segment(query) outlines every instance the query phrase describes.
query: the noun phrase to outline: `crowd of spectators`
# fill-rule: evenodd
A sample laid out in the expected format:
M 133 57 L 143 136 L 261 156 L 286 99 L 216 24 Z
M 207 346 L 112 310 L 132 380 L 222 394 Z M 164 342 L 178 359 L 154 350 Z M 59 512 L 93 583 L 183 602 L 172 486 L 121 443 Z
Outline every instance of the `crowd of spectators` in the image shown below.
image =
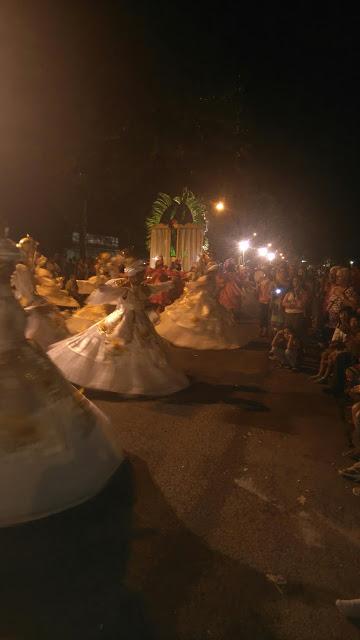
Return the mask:
M 360 443 L 360 269 L 356 266 L 334 266 L 329 269 L 298 268 L 282 264 L 278 269 L 259 269 L 255 274 L 259 308 L 260 336 L 267 336 L 271 344 L 269 358 L 280 366 L 296 372 L 302 369 L 305 351 L 315 344 L 318 348 L 319 362 L 317 371 L 310 379 L 312 383 L 323 385 L 323 392 L 339 399 L 346 412 L 347 407 L 351 408 L 352 423 L 351 442 L 352 447 L 358 447 Z M 342 475 L 360 482 L 360 451 L 352 448 L 348 454 L 358 462 L 353 466 L 342 471 Z

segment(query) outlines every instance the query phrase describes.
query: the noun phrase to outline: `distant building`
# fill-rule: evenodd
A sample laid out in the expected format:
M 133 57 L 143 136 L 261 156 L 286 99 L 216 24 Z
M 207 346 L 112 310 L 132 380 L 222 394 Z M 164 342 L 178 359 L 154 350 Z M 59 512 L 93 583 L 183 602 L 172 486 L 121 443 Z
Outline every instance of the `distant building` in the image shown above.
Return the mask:
M 86 236 L 86 247 L 88 256 L 97 256 L 101 251 L 115 252 L 119 250 L 119 238 L 114 236 L 106 236 L 88 233 Z M 72 233 L 72 246 L 66 249 L 66 254 L 67 258 L 78 257 L 80 256 L 80 234 L 77 230 Z

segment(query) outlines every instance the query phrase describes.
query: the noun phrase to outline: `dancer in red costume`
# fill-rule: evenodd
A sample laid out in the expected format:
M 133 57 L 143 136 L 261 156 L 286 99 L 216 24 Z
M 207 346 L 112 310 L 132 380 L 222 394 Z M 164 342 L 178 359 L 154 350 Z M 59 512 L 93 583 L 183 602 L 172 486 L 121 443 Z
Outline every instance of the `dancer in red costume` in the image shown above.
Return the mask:
M 234 317 L 238 318 L 241 310 L 242 292 L 242 285 L 240 276 L 236 270 L 236 267 L 233 260 L 229 259 L 224 263 L 224 272 L 218 276 L 217 281 L 219 289 L 219 293 L 218 298 L 220 303 L 229 311 L 233 313 Z
M 168 268 L 164 265 L 164 261 L 163 256 L 158 256 L 155 262 L 155 268 L 148 273 L 148 282 L 152 284 L 159 284 L 170 280 Z M 156 309 L 159 312 L 163 311 L 166 306 L 171 303 L 171 299 L 168 291 L 161 291 L 163 292 L 156 293 L 150 296 L 149 301 Z

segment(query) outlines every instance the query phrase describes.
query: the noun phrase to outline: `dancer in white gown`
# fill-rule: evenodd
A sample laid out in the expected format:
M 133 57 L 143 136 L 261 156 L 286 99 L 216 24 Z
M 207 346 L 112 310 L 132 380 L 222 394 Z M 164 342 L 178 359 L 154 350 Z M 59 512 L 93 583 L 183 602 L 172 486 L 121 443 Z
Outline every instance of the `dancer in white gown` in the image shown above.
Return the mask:
M 218 302 L 217 297 L 216 277 L 217 265 L 210 263 L 205 276 L 201 276 L 195 282 L 189 282 L 182 297 L 166 308 L 160 317 L 160 321 L 156 327 L 156 331 L 164 338 L 176 346 L 202 350 L 208 349 L 212 350 L 235 349 L 239 347 L 238 326 L 229 312 Z
M 119 277 L 121 265 L 124 263 L 125 257 L 120 253 L 113 256 L 108 252 L 101 252 L 97 257 L 95 265 L 95 275 L 85 280 L 81 279 L 77 279 L 78 292 L 82 295 L 88 295 L 97 289 L 100 285 L 104 284 L 111 278 Z
M 50 271 L 46 268 L 47 258 L 44 256 L 37 257 L 34 272 L 36 287 L 36 292 L 50 303 L 66 309 L 75 309 L 79 308 L 79 303 L 63 289 L 62 289 L 58 281 L 62 281 L 62 277 L 56 280 Z
M 152 324 L 144 310 L 148 292 L 146 286 L 141 284 L 145 265 L 137 261 L 125 271 L 130 283 L 121 290 L 122 296 L 118 303 L 117 309 L 104 319 L 80 334 L 52 345 L 47 354 L 70 381 L 82 387 L 130 395 L 160 396 L 170 394 L 187 387 L 189 383 L 185 375 L 170 364 L 165 344 L 156 333 Z
M 46 351 L 49 346 L 56 341 L 66 338 L 69 334 L 65 323 L 65 319 L 56 306 L 50 303 L 36 293 L 34 275 L 28 265 L 26 255 L 23 254 L 24 262 L 17 264 L 11 278 L 11 282 L 16 297 L 25 309 L 27 319 L 26 324 L 25 337 L 30 340 L 34 340 L 40 347 Z
M 85 306 L 74 312 L 66 321 L 66 328 L 71 335 L 75 335 L 89 328 L 94 324 L 103 319 L 115 309 L 123 295 L 122 286 L 123 288 L 128 280 L 122 276 L 111 279 L 95 288 L 88 297 Z M 149 308 L 145 311 L 152 323 L 155 324 L 159 321 L 159 315 L 153 308 Z M 158 293 L 165 288 L 162 283 L 161 285 L 148 285 L 151 289 L 151 294 Z
M 120 277 L 109 280 L 105 283 L 100 284 L 97 288 L 93 290 L 87 298 L 85 306 L 74 313 L 66 321 L 66 326 L 68 331 L 71 335 L 75 335 L 80 332 L 84 331 L 94 324 L 105 318 L 110 313 L 114 310 L 122 296 L 121 288 L 126 282 L 125 277 Z
M 101 320 L 114 310 L 120 298 L 119 289 L 125 283 L 125 279 L 120 271 L 122 269 L 126 259 L 123 251 L 112 257 L 108 252 L 101 252 L 98 257 L 95 265 L 96 275 L 86 280 L 77 280 L 78 288 L 80 294 L 89 294 L 84 307 L 74 312 L 71 317 L 66 320 L 66 325 L 68 330 L 71 335 L 75 335 L 80 332 L 85 330 L 97 322 Z
M 55 278 L 51 272 L 46 267 L 48 261 L 46 257 L 39 254 L 37 250 L 38 244 L 31 236 L 27 235 L 18 242 L 17 246 L 21 251 L 26 267 L 30 271 L 33 281 L 34 292 L 51 304 L 70 309 L 79 307 L 78 302 L 68 294 L 65 290 L 61 289 L 62 278 Z

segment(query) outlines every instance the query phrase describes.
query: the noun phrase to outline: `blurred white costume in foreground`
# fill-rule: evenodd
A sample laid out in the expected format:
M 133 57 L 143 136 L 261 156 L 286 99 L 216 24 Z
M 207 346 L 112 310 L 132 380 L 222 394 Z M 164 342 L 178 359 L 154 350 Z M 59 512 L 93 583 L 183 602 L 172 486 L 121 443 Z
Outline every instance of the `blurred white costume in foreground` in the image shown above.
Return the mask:
M 20 258 L 19 251 L 11 241 L 0 237 L 0 526 L 5 526 L 46 516 L 83 502 L 101 490 L 122 460 L 115 433 L 106 417 L 67 382 L 42 351 L 32 343 L 25 339 L 25 314 L 14 297 L 10 285 L 10 277 L 16 263 Z

